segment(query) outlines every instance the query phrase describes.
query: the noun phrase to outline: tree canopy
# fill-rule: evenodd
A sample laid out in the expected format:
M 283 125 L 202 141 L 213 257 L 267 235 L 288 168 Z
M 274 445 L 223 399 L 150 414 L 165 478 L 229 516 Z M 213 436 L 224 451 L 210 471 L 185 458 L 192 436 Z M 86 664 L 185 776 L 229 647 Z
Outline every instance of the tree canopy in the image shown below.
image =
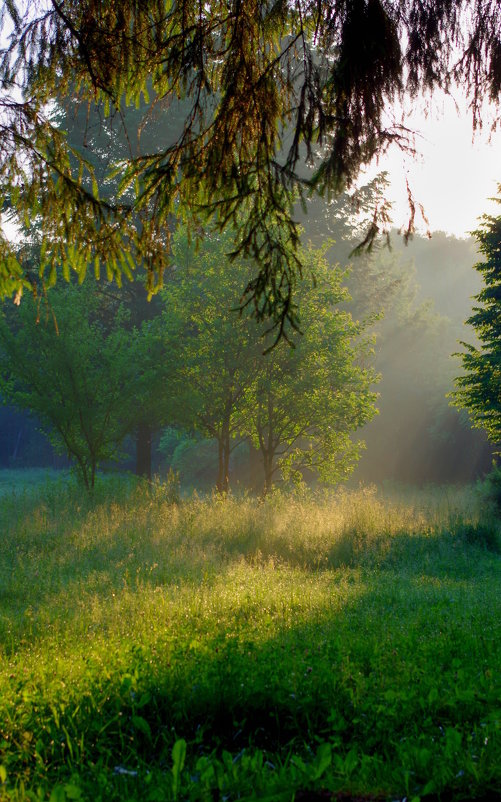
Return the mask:
M 173 240 L 176 270 L 160 295 L 164 305 L 165 353 L 170 352 L 179 410 L 175 423 L 187 429 L 195 429 L 218 444 L 217 490 L 225 492 L 229 489 L 230 454 L 245 439 L 259 454 L 263 469 L 264 492 L 269 492 L 276 480 L 317 476 L 325 484 L 334 484 L 348 477 L 357 461 L 363 444 L 353 438 L 353 433 L 374 416 L 376 396 L 372 388 L 378 378 L 372 368 L 373 355 L 371 339 L 366 336 L 364 325 L 354 321 L 344 307 L 350 299 L 343 285 L 347 275 L 338 265 L 330 264 L 326 258 L 329 242 L 321 249 L 305 248 L 300 257 L 317 281 L 303 281 L 298 294 L 305 334 L 292 349 L 282 341 L 266 355 L 262 354 L 262 326 L 258 327 L 247 313 L 235 317 L 234 308 L 242 284 L 249 272 L 249 265 L 243 260 L 235 260 L 232 272 L 228 268 L 226 236 L 210 230 L 200 242 L 198 250 L 188 242 L 185 229 L 180 229 Z
M 137 326 L 132 325 L 130 310 L 96 291 L 95 283 L 88 281 L 84 287 L 77 287 L 74 282 L 54 289 L 49 305 L 46 299 L 27 298 L 19 310 L 6 309 L 0 317 L 0 388 L 3 399 L 37 416 L 43 429 L 59 453 L 66 453 L 73 459 L 79 476 L 88 490 L 92 490 L 99 464 L 119 457 L 121 444 L 126 435 L 135 431 L 146 419 L 152 426 L 172 415 L 168 383 L 168 370 L 158 329 L 148 320 Z
M 209 230 L 196 248 L 194 243 L 188 241 L 186 229 L 180 227 L 174 238 L 173 248 L 176 270 L 160 295 L 164 304 L 163 325 L 166 352 L 175 366 L 176 393 L 181 414 L 177 415 L 176 422 L 189 430 L 194 429 L 218 443 L 218 466 L 216 486 L 219 492 L 226 492 L 229 487 L 230 453 L 239 443 L 248 423 L 249 413 L 246 396 L 257 377 L 264 368 L 263 346 L 255 323 L 249 319 L 249 315 L 234 315 L 242 285 L 249 274 L 249 267 L 242 260 L 234 261 L 233 270 L 229 271 L 226 253 L 230 247 L 229 234 L 221 235 Z
M 8 0 L 1 14 L 3 29 L 0 57 L 0 207 L 28 226 L 38 223 L 43 237 L 41 272 L 54 282 L 58 269 L 76 271 L 82 278 L 90 264 L 118 280 L 139 265 L 146 269 L 152 291 L 169 262 L 169 221 L 173 213 L 189 216 L 196 227 L 207 218 L 235 230 L 233 253 L 255 259 L 256 271 L 243 292 L 242 303 L 251 305 L 257 318 L 270 317 L 281 333 L 285 324 L 297 324 L 293 291 L 302 268 L 297 249 L 299 235 L 292 204 L 310 192 L 337 193 L 354 181 L 360 168 L 396 140 L 404 149 L 413 147 L 406 127 L 387 115 L 390 101 L 400 96 L 463 84 L 471 106 L 474 126 L 481 123 L 481 109 L 486 98 L 498 103 L 501 89 L 501 8 L 496 0 L 448 0 L 438 3 L 420 0 L 234 0 L 207 4 L 150 0 L 40 0 L 28 3 Z M 167 116 L 161 137 L 143 151 L 133 149 L 113 167 L 121 182 L 98 181 L 84 149 L 72 148 L 54 116 L 54 104 L 64 98 L 95 105 L 118 126 L 128 105 L 145 103 L 149 117 L 161 108 Z M 0 242 L 0 290 L 4 296 L 19 291 L 27 282 L 22 257 L 4 235 Z M 381 208 L 375 209 L 368 241 L 377 233 Z

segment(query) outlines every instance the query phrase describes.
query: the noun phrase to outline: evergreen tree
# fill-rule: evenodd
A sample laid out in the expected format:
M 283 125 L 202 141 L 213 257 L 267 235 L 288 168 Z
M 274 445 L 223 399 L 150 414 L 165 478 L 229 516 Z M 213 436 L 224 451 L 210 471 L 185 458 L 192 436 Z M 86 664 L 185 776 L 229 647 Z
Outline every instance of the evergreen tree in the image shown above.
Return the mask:
M 483 288 L 475 297 L 479 304 L 474 309 L 474 313 L 467 321 L 474 329 L 479 341 L 478 346 L 462 342 L 466 352 L 460 354 L 465 374 L 455 380 L 457 389 L 453 395 L 453 405 L 467 409 L 472 419 L 474 426 L 485 430 L 491 442 L 501 449 L 501 217 L 483 215 L 481 227 L 474 232 L 478 243 L 478 247 L 486 260 L 476 263 L 475 268 L 483 277 Z M 496 201 L 501 204 L 501 184 Z
M 247 0 L 198 4 L 184 0 L 168 4 L 154 0 L 81 0 L 77 2 L 25 3 L 9 0 L 0 15 L 0 25 L 5 25 L 0 56 L 0 203 L 16 220 L 40 221 L 42 236 L 42 268 L 53 282 L 58 271 L 76 271 L 81 278 L 92 263 L 118 280 L 139 264 L 146 270 L 151 290 L 158 283 L 169 260 L 164 227 L 175 210 L 203 221 L 208 217 L 235 232 L 234 251 L 254 260 L 255 272 L 245 289 L 245 297 L 258 319 L 271 315 L 280 336 L 285 326 L 298 324 L 294 294 L 302 266 L 298 256 L 299 232 L 292 208 L 299 194 L 304 199 L 313 190 L 329 196 L 354 183 L 360 168 L 395 142 L 412 151 L 407 129 L 398 121 L 385 119 L 389 105 L 395 97 L 449 87 L 453 81 L 465 86 L 477 125 L 484 100 L 498 101 L 501 89 L 500 3 L 471 0 L 435 3 L 418 0 L 301 0 L 270 2 Z M 121 179 L 122 198 L 108 199 L 106 186 L 79 148 L 73 148 L 50 114 L 55 101 L 76 91 L 81 102 L 101 103 L 105 114 L 148 99 L 167 106 L 180 125 L 165 125 L 162 141 L 148 154 L 128 154 L 114 169 Z M 6 296 L 29 286 L 22 258 L 5 237 L 0 237 L 0 292 Z M 377 233 L 380 217 L 372 221 L 368 240 Z

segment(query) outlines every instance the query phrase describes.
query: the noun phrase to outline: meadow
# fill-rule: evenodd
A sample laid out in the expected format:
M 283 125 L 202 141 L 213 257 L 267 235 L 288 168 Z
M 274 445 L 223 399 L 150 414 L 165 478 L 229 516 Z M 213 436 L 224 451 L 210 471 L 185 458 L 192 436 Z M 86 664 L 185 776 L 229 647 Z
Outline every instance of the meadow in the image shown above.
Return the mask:
M 372 488 L 321 493 L 273 494 L 263 502 L 247 497 L 178 499 L 174 486 L 115 480 L 98 487 L 91 501 L 68 478 L 3 488 L 0 499 L 0 800 L 151 800 L 350 800 L 489 799 L 501 785 L 501 542 L 495 518 L 478 490 L 447 488 L 381 493 Z

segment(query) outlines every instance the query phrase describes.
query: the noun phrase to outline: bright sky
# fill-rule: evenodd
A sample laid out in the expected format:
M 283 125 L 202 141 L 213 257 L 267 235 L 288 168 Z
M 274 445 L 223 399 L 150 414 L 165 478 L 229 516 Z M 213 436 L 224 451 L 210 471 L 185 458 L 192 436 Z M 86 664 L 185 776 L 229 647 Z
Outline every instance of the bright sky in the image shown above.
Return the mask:
M 422 110 L 416 109 L 406 122 L 407 126 L 420 134 L 416 139 L 416 147 L 422 156 L 415 159 L 404 155 L 395 147 L 368 171 L 371 177 L 381 170 L 387 170 L 391 181 L 390 198 L 394 203 L 394 222 L 398 227 L 408 221 L 408 210 L 405 180 L 406 175 L 416 200 L 423 204 L 431 230 L 442 230 L 460 237 L 478 227 L 478 218 L 486 212 L 498 216 L 501 212 L 500 206 L 487 200 L 497 194 L 497 186 L 501 181 L 501 129 L 492 134 L 489 142 L 490 128 L 486 125 L 483 131 L 477 131 L 473 141 L 471 112 L 463 111 L 459 113 L 452 99 L 444 96 L 434 101 L 433 112 L 426 118 Z M 417 228 L 425 233 L 426 226 L 416 213 Z

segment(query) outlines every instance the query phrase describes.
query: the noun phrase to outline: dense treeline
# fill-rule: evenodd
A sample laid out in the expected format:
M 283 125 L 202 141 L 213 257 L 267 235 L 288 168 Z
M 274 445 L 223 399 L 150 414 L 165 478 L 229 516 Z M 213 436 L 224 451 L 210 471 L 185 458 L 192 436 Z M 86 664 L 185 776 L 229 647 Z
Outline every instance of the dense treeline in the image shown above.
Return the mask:
M 150 432 L 169 424 L 192 438 L 197 436 L 217 442 L 217 463 L 213 483 L 221 493 L 230 489 L 230 453 L 243 441 L 260 453 L 264 491 L 269 493 L 276 478 L 299 480 L 305 472 L 331 484 L 351 473 L 360 446 L 350 435 L 375 413 L 375 375 L 370 365 L 371 344 L 363 329 L 340 304 L 349 298 L 342 285 L 344 274 L 338 267 L 328 264 L 322 251 L 310 249 L 303 257 L 316 281 L 305 279 L 301 292 L 304 332 L 292 349 L 284 340 L 265 355 L 263 333 L 247 313 L 237 314 L 239 287 L 249 268 L 244 261 L 227 270 L 228 239 L 209 231 L 194 244 L 183 227 L 175 238 L 174 253 L 177 267 L 160 297 L 158 315 L 141 320 L 103 284 L 60 287 L 41 301 L 28 299 L 4 316 L 0 324 L 2 393 L 14 404 L 37 415 L 56 449 L 70 455 L 86 488 L 93 489 L 98 465 L 119 458 L 123 438 L 148 426 Z
M 294 312 L 303 333 L 292 336 L 293 349 L 282 342 L 265 357 L 261 354 L 272 342 L 249 316 L 249 306 L 239 317 L 243 288 L 253 281 L 253 267 L 245 258 L 227 259 L 233 247 L 232 233 L 188 224 L 170 243 L 172 266 L 163 291 L 148 302 L 143 280 L 126 282 L 119 292 L 109 279 L 80 287 L 59 287 L 47 294 L 39 281 L 38 296 L 6 311 L 1 329 L 12 365 L 4 363 L 2 395 L 37 417 L 58 453 L 70 453 L 86 486 L 92 487 L 97 466 L 122 465 L 146 476 L 173 468 L 186 485 L 227 490 L 231 480 L 258 490 L 282 479 L 336 481 L 350 474 L 362 451 L 354 432 L 361 428 L 367 446 L 355 477 L 378 482 L 386 478 L 420 482 L 470 479 L 490 466 L 490 451 L 480 433 L 473 434 L 466 415 L 452 409 L 446 397 L 459 370 L 451 356 L 464 336 L 463 322 L 471 312 L 471 295 L 478 291 L 474 241 L 461 241 L 436 233 L 430 243 L 418 237 L 405 250 L 398 236 L 392 238 L 393 249 L 350 256 L 369 226 L 374 205 L 384 208 L 385 180 L 383 175 L 356 193 L 357 216 L 348 193 L 331 200 L 314 196 L 294 213 L 302 228 L 304 279 L 295 292 L 299 307 Z M 114 162 L 156 150 L 166 124 L 177 129 L 182 123 L 183 107 L 139 103 L 138 110 L 127 109 L 123 116 L 104 120 L 102 104 L 78 103 L 61 98 L 53 114 L 72 147 L 83 150 L 99 184 Z M 4 441 L 4 464 L 58 463 L 59 456 L 32 433 L 35 426 L 11 417 L 16 433 Z M 36 225 L 27 238 L 30 281 L 37 283 L 43 244 Z M 171 241 L 178 222 L 171 214 L 165 236 Z M 107 183 L 109 195 L 118 192 L 119 174 Z M 380 414 L 374 417 L 375 390 Z M 32 391 L 37 368 L 38 390 Z
M 148 304 L 140 285 L 132 284 L 122 296 L 103 283 L 57 289 L 31 305 L 25 298 L 20 309 L 5 310 L 2 327 L 4 347 L 8 330 L 15 333 L 11 343 L 18 366 L 26 359 L 39 366 L 44 379 L 42 407 L 11 384 L 3 361 L 3 395 L 37 415 L 58 453 L 71 453 L 86 484 L 92 485 L 97 465 L 126 467 L 147 475 L 172 468 L 187 486 L 225 490 L 236 483 L 259 490 L 285 478 L 336 481 L 349 475 L 361 453 L 351 433 L 366 422 L 361 434 L 367 446 L 354 477 L 378 482 L 387 479 L 415 482 L 468 480 L 489 469 L 492 454 L 482 434 L 473 432 L 465 414 L 450 408 L 447 398 L 459 366 L 451 357 L 463 335 L 463 321 L 472 305 L 470 297 L 478 288 L 478 277 L 471 267 L 475 252 L 474 243 L 436 234 L 430 242 L 417 238 L 408 248 L 352 259 L 349 272 L 335 265 L 336 258 L 346 261 L 356 233 L 339 217 L 324 215 L 323 220 L 313 214 L 304 235 L 319 244 L 337 235 L 331 247 L 305 249 L 318 281 L 316 289 L 306 275 L 301 299 L 304 329 L 293 350 L 284 342 L 263 357 L 266 342 L 253 321 L 235 311 L 248 266 L 242 261 L 226 271 L 228 240 L 215 233 L 191 242 L 185 229 L 178 233 L 175 245 L 175 268 L 162 294 Z M 4 409 L 0 459 L 4 465 L 62 464 L 32 420 Z M 72 402 L 68 388 L 61 387 L 56 419 L 47 419 L 48 387 L 61 380 L 63 365 L 73 365 Z M 90 457 L 82 457 L 82 443 L 68 447 L 69 432 L 60 428 L 88 417 L 83 429 Z M 338 397 L 320 392 L 337 379 L 342 391 Z M 62 398 L 71 405 L 66 425 L 60 415 Z M 372 421 L 375 391 L 380 413 Z M 67 317 L 75 331 L 62 331 Z M 321 359 L 331 363 L 331 377 Z M 75 376 L 83 383 L 74 388 Z
M 473 435 L 466 416 L 450 408 L 446 395 L 458 370 L 450 356 L 457 348 L 478 282 L 471 266 L 475 260 L 475 244 L 435 234 L 431 242 L 416 238 L 407 249 L 393 236 L 393 252 L 382 250 L 350 257 L 367 227 L 373 204 L 384 204 L 385 180 L 383 175 L 357 193 L 358 216 L 354 216 L 352 199 L 345 193 L 332 202 L 316 197 L 295 213 L 303 228 L 304 280 L 297 289 L 301 333 L 293 336 L 294 349 L 282 342 L 263 358 L 270 341 L 247 313 L 238 314 L 242 290 L 253 278 L 252 266 L 244 259 L 228 260 L 233 238 L 209 228 L 182 227 L 172 246 L 173 265 L 161 293 L 148 302 L 143 281 L 127 282 L 118 293 L 109 280 L 43 293 L 4 314 L 3 348 L 10 342 L 11 365 L 3 364 L 3 396 L 38 417 L 57 454 L 38 439 L 35 456 L 30 426 L 18 426 L 14 444 L 6 438 L 4 464 L 39 463 L 41 453 L 49 464 L 57 464 L 58 454 L 70 453 L 86 486 L 93 487 L 97 465 L 122 465 L 148 477 L 171 466 L 187 486 L 228 489 L 231 481 L 258 490 L 280 480 L 318 479 L 333 482 L 350 475 L 361 453 L 361 443 L 351 435 L 362 426 L 366 448 L 356 477 L 378 482 L 386 478 L 420 482 L 470 479 L 490 465 L 490 452 L 480 434 Z M 127 110 L 125 124 L 103 124 L 101 108 L 61 102 L 56 115 L 72 146 L 83 147 L 100 181 L 113 160 L 124 158 L 131 147 L 137 153 L 155 150 L 163 124 L 177 122 L 173 110 L 160 107 L 143 120 L 144 109 Z M 36 226 L 29 235 L 31 281 L 37 280 L 41 242 Z M 374 389 L 380 414 L 374 418 Z M 177 224 L 173 217 L 169 223 L 171 238 Z M 375 337 L 374 354 L 370 355 L 369 338 Z M 39 389 L 32 390 L 37 366 Z M 9 370 L 17 376 L 17 384 L 9 379 Z M 27 361 L 29 376 L 21 368 Z

